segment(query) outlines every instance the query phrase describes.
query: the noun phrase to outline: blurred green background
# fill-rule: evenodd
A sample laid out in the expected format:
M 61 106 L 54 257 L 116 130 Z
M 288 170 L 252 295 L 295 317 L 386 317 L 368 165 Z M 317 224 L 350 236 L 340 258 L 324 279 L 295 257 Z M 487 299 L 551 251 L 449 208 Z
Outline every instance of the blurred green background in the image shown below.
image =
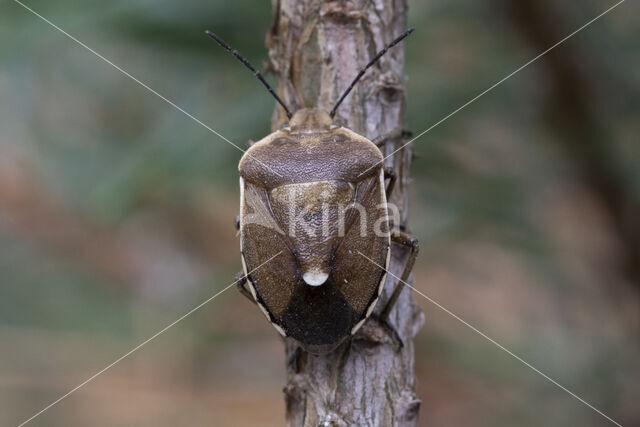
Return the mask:
M 0 426 L 18 424 L 229 283 L 240 267 L 233 221 L 238 198 L 236 165 L 241 153 L 10 0 L 0 4 Z M 411 222 L 423 248 L 415 273 L 418 288 L 626 426 L 640 425 L 640 72 L 640 4 L 629 1 L 415 142 Z M 259 311 L 233 290 L 224 294 L 32 422 L 33 426 L 128 426 L 283 425 L 284 364 L 282 343 Z M 257 66 L 267 57 L 264 39 L 271 22 L 270 3 L 213 1 L 28 1 L 28 5 L 239 145 L 267 134 L 274 102 L 251 74 L 202 33 L 212 28 Z M 419 133 L 609 7 L 610 1 L 412 0 L 408 20 L 417 30 L 406 43 L 409 129 Z M 419 296 L 428 321 L 416 340 L 418 392 L 422 399 L 421 426 L 526 426 L 607 425 L 606 420 Z

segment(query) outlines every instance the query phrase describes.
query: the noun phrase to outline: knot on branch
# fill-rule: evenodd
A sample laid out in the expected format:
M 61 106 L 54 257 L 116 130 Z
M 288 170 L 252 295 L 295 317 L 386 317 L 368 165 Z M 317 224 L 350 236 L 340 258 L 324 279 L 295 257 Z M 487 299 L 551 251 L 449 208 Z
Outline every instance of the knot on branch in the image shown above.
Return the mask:
M 410 425 L 416 422 L 417 420 L 421 403 L 421 399 L 418 398 L 412 390 L 404 390 L 399 398 L 395 401 L 395 412 L 399 425 Z
M 380 101 L 388 105 L 404 101 L 405 93 L 403 86 L 399 84 L 395 84 L 390 82 L 385 81 L 383 84 L 377 85 L 376 89 L 375 89 L 379 96 Z
M 369 319 L 354 336 L 353 340 L 364 346 L 376 346 L 384 344 L 389 344 L 393 343 L 393 340 L 386 328 L 378 322 L 371 319 Z
M 324 418 L 324 419 L 319 422 L 318 427 L 347 427 L 349 424 L 344 421 L 340 416 L 334 413 L 328 413 Z
M 288 384 L 284 387 L 283 391 L 285 395 L 286 415 L 288 421 L 295 422 L 299 417 L 303 417 L 305 413 L 306 397 L 307 393 L 304 381 L 300 376 L 296 375 L 290 378 Z
M 347 1 L 333 1 L 325 4 L 320 11 L 320 17 L 330 19 L 338 23 L 348 23 L 362 19 L 363 15 L 362 11 L 354 3 Z

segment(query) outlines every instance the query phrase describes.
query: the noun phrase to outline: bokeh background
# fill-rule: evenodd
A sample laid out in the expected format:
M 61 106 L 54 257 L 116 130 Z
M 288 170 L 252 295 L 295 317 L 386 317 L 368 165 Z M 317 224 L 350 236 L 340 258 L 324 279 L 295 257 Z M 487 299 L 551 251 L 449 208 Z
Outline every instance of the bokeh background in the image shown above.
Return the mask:
M 18 424 L 229 283 L 240 268 L 234 224 L 238 198 L 236 165 L 241 153 L 10 0 L 0 4 L 0 426 Z M 423 246 L 415 274 L 418 288 L 623 424 L 640 425 L 640 39 L 640 4 L 631 0 L 416 141 L 411 223 Z M 231 289 L 32 422 L 33 426 L 277 426 L 283 423 L 284 349 L 275 331 L 243 297 Z M 263 39 L 272 19 L 269 2 L 208 0 L 163 1 L 30 0 L 27 4 L 239 145 L 267 134 L 274 102 L 251 75 L 202 33 L 212 28 L 258 66 L 267 58 Z M 408 127 L 417 134 L 613 4 L 609 1 L 497 0 L 411 0 L 409 22 L 418 29 L 407 41 Z M 417 296 L 428 320 L 416 340 L 418 392 L 422 399 L 421 426 L 606 426 L 606 420 L 425 300 Z

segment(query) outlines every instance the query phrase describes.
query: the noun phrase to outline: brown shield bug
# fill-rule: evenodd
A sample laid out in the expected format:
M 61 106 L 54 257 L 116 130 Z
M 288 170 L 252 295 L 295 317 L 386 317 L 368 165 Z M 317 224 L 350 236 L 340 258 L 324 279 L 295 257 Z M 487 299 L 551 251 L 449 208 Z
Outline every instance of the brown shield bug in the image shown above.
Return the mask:
M 383 166 L 383 156 L 378 146 L 386 140 L 384 136 L 371 141 L 355 132 L 332 123 L 336 110 L 368 68 L 375 64 L 386 52 L 414 31 L 408 30 L 376 55 L 358 74 L 329 113 L 316 109 L 300 109 L 293 114 L 256 69 L 244 58 L 213 33 L 205 32 L 250 69 L 284 109 L 289 119 L 288 124 L 253 144 L 244 155 L 239 164 L 241 199 L 239 221 L 243 275 L 238 287 L 250 300 L 256 303 L 281 335 L 295 339 L 304 348 L 315 353 L 330 351 L 358 330 L 371 315 L 383 289 L 393 240 L 411 249 L 401 278 L 378 318 L 388 327 L 388 315 L 412 269 L 418 250 L 417 240 L 399 229 L 392 228 L 388 216 L 387 200 L 393 188 L 395 174 Z M 256 268 L 278 253 L 278 257 L 271 262 Z

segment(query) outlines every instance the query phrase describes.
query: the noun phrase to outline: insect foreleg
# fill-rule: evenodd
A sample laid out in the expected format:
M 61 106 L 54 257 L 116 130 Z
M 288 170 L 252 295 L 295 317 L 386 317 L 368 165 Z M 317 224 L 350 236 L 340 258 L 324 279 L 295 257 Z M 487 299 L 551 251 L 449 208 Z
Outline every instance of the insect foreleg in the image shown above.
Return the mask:
M 377 137 L 372 140 L 372 141 L 378 148 L 382 148 L 384 144 L 388 141 L 398 139 L 402 139 L 403 141 L 408 138 L 410 138 L 413 134 L 409 130 L 397 128 L 389 132 Z
M 376 138 L 372 142 L 382 151 L 386 142 L 392 140 L 400 139 L 403 144 L 406 138 L 411 137 L 412 133 L 403 129 L 397 128 L 392 131 Z M 388 201 L 394 189 L 396 181 L 397 175 L 394 170 L 393 166 L 385 166 L 384 170 L 385 174 L 385 179 L 389 180 L 387 184 L 386 191 L 386 195 Z

